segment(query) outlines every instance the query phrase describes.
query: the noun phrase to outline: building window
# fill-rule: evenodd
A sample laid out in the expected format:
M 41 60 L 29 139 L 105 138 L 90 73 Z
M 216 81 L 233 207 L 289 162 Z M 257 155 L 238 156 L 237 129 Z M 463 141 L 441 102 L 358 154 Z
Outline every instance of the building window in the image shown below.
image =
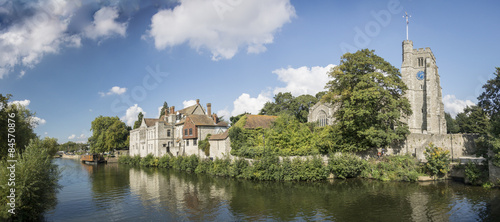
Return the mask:
M 170 137 L 171 133 L 171 131 L 169 130 L 167 130 L 167 137 Z
M 318 116 L 318 124 L 321 128 L 322 127 L 327 125 L 327 117 L 325 112 L 324 111 L 320 111 L 319 115 Z
M 192 128 L 190 128 L 189 131 L 189 135 L 192 135 Z
M 186 146 L 189 146 L 189 140 L 186 140 Z
M 418 66 L 420 67 L 424 66 L 424 58 L 423 57 L 419 57 L 418 60 Z
M 188 134 L 188 130 L 186 129 L 184 131 L 186 137 Z
M 193 139 L 193 145 L 197 146 L 195 145 L 197 145 L 197 140 L 195 139 Z

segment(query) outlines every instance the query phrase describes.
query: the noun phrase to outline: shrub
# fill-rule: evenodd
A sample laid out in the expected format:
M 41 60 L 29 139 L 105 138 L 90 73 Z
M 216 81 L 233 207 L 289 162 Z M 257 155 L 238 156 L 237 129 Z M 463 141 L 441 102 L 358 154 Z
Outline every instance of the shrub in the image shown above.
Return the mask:
M 436 175 L 441 176 L 445 175 L 449 172 L 450 166 L 450 158 L 449 151 L 436 146 L 432 143 L 430 143 L 428 147 L 426 147 L 424 154 L 427 160 L 426 168 L 428 172 L 432 175 Z
M 165 155 L 163 156 L 159 159 L 159 161 L 158 166 L 164 168 L 170 168 L 172 167 L 171 158 L 169 155 Z
M 385 158 L 381 161 L 376 161 L 379 159 L 371 159 L 366 166 L 365 170 L 361 174 L 362 177 L 378 179 L 384 181 L 417 181 L 418 179 L 420 168 L 418 161 L 416 158 L 409 155 L 404 155 L 402 156 L 390 156 Z
M 488 173 L 488 169 L 487 164 L 480 165 L 475 163 L 469 162 L 468 162 L 465 167 L 465 177 L 468 182 L 474 185 L 478 185 L 482 184 L 486 181 L 487 181 L 489 176 Z
M 220 176 L 229 176 L 230 174 L 230 167 L 231 163 L 229 159 L 221 159 L 217 158 L 213 163 L 210 172 L 210 174 Z
M 152 167 L 157 167 L 158 165 L 159 160 L 152 155 L 154 154 L 148 154 L 147 156 L 143 158 L 139 161 L 141 166 Z
M 15 166 L 16 172 L 16 178 L 14 187 L 8 186 L 8 176 L 10 173 L 8 168 L 11 163 L 7 163 L 6 159 L 0 161 L 0 192 L 2 203 L 0 206 L 0 220 L 5 221 L 39 221 L 43 219 L 43 213 L 48 210 L 52 209 L 57 203 L 57 199 L 56 195 L 57 191 L 61 187 L 57 184 L 60 177 L 60 172 L 57 166 L 52 163 L 52 158 L 46 149 L 42 147 L 40 141 L 36 140 L 31 140 L 25 149 L 22 154 L 17 154 L 17 162 Z M 10 189 L 15 187 L 15 215 L 8 212 L 10 208 L 7 204 L 7 197 L 10 196 Z
M 118 162 L 122 164 L 130 164 L 130 163 L 132 159 L 130 156 L 126 155 L 123 155 L 118 157 Z
M 212 167 L 212 162 L 210 159 L 206 159 L 199 162 L 198 165 L 195 170 L 195 173 L 209 173 Z
M 330 155 L 328 162 L 328 169 L 338 178 L 343 179 L 356 177 L 360 175 L 363 170 L 367 167 L 367 162 L 363 160 L 354 154 L 348 153 L 343 153 L 336 155 Z
M 237 158 L 231 165 L 230 168 L 230 176 L 235 177 L 242 178 L 244 173 L 247 169 L 249 166 L 249 162 L 244 159 Z

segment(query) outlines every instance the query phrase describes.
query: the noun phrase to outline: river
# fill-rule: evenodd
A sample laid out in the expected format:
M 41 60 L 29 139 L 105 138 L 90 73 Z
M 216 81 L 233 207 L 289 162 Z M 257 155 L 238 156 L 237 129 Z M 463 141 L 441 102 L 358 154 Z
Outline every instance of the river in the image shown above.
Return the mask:
M 487 190 L 480 187 L 474 187 L 451 181 L 427 183 L 386 182 L 358 179 L 317 182 L 260 182 L 193 174 L 169 169 L 143 168 L 114 163 L 95 166 L 82 164 L 76 160 L 66 159 L 54 159 L 55 163 L 62 169 L 62 176 L 59 182 L 63 187 L 58 194 L 58 205 L 44 216 L 49 221 L 242 221 L 363 221 L 500 221 L 500 190 L 496 189 Z

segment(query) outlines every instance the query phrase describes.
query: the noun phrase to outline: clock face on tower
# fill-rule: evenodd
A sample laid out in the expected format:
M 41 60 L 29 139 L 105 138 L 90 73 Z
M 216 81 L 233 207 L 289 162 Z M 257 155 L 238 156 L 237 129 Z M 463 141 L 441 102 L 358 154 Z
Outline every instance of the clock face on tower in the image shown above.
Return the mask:
M 425 73 L 423 71 L 419 71 L 418 73 L 417 71 L 416 78 L 419 80 L 423 80 L 425 77 Z

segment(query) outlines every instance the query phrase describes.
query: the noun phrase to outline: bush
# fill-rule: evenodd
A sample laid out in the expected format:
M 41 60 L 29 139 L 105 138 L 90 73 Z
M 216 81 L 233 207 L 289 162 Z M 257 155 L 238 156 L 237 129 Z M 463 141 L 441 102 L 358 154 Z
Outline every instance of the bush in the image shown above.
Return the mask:
M 342 153 L 339 155 L 330 155 L 328 162 L 328 168 L 336 177 L 341 179 L 352 178 L 359 176 L 363 170 L 367 167 L 367 161 L 363 160 L 354 154 L 348 153 Z
M 229 176 L 230 174 L 230 167 L 231 163 L 229 159 L 221 159 L 217 158 L 213 163 L 211 169 L 209 173 L 213 175 L 222 176 Z
M 237 158 L 231 165 L 230 168 L 230 176 L 232 177 L 236 177 L 241 178 L 243 177 L 243 173 L 246 171 L 249 166 L 249 162 L 244 159 Z
M 450 167 L 450 161 L 451 163 L 449 152 L 448 150 L 445 150 L 439 147 L 434 146 L 434 144 L 430 143 L 428 147 L 426 147 L 424 154 L 427 160 L 426 168 L 429 173 L 433 176 L 435 175 L 442 176 L 446 175 L 449 171 Z
M 141 166 L 152 167 L 157 167 L 159 162 L 159 159 L 154 157 L 153 154 L 148 154 L 147 156 L 143 158 L 139 161 Z
M 468 162 L 465 167 L 465 177 L 467 181 L 473 185 L 480 185 L 487 181 L 489 176 L 487 164 L 480 165 L 475 163 L 469 162 Z
M 419 173 L 420 167 L 418 161 L 416 158 L 409 155 L 404 155 L 402 156 L 390 156 L 385 158 L 381 161 L 376 161 L 379 159 L 371 159 L 368 163 L 365 169 L 361 174 L 362 177 L 376 179 L 384 181 L 417 181 L 419 176 L 422 175 Z
M 16 178 L 14 187 L 8 186 L 8 176 L 10 173 L 8 167 L 12 163 L 7 163 L 6 159 L 0 161 L 0 192 L 2 200 L 2 204 L 0 204 L 0 218 L 3 221 L 13 220 L 14 221 L 38 221 L 43 219 L 43 213 L 55 207 L 57 203 L 57 199 L 56 195 L 57 191 L 61 187 L 57 184 L 60 177 L 60 172 L 57 166 L 52 163 L 52 158 L 46 149 L 42 147 L 40 141 L 36 140 L 31 140 L 29 144 L 21 155 L 17 155 L 17 162 L 15 166 L 16 172 Z M 7 204 L 7 198 L 10 194 L 10 188 L 15 188 L 15 215 L 8 212 L 10 208 Z
M 209 160 L 211 159 L 206 159 L 199 162 L 198 165 L 195 170 L 195 173 L 210 173 L 212 166 L 213 161 Z
M 172 158 L 168 155 L 166 155 L 162 156 L 159 160 L 158 167 L 165 168 L 170 168 L 172 167 L 172 163 L 171 162 Z

